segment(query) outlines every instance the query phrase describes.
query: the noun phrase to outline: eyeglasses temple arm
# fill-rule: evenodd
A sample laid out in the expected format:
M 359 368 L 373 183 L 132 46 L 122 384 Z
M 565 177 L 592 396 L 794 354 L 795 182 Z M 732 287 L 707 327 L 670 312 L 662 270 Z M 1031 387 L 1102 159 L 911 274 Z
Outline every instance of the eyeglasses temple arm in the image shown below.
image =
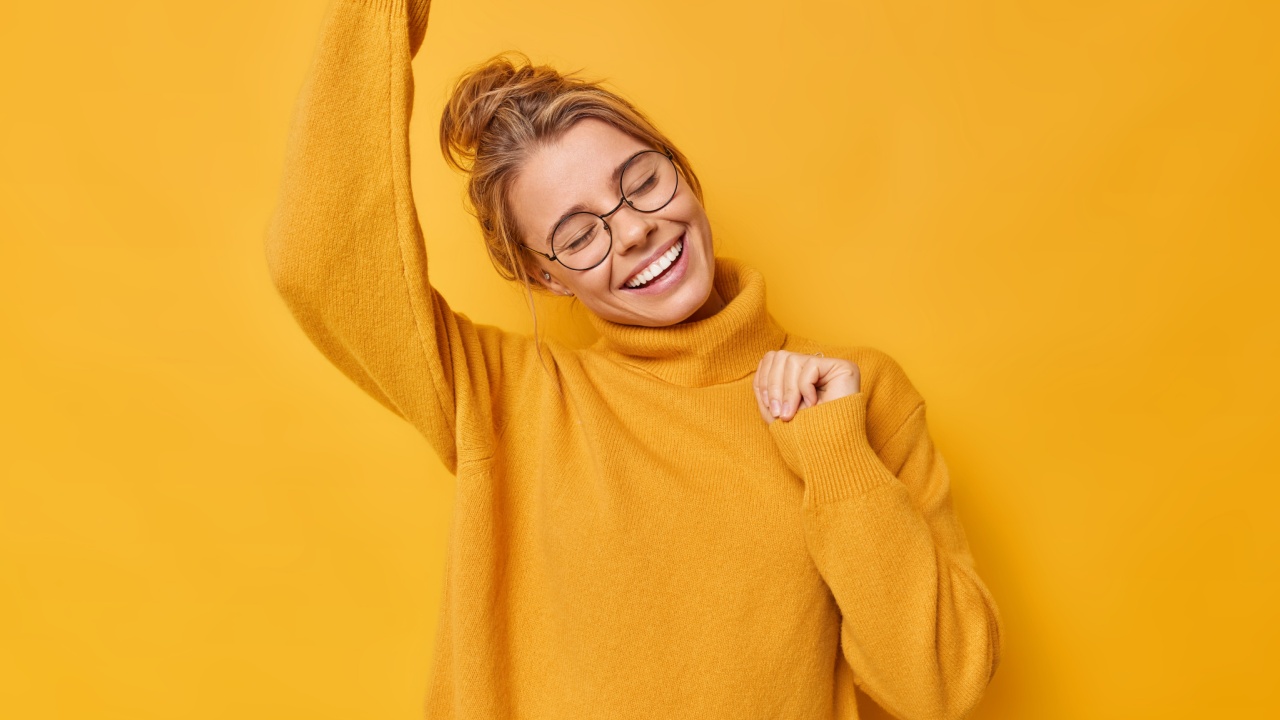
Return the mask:
M 522 243 L 519 243 L 520 247 L 539 255 L 551 261 L 556 261 L 556 258 L 552 255 L 547 254 L 536 250 Z

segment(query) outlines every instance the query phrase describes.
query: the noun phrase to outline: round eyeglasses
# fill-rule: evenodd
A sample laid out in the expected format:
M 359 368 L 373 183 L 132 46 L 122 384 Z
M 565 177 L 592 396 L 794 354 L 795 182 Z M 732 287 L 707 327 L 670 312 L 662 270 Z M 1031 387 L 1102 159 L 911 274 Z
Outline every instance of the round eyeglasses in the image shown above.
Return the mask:
M 606 219 L 618 211 L 624 204 L 641 213 L 656 212 L 667 206 L 675 196 L 678 188 L 678 173 L 670 151 L 646 150 L 629 157 L 618 170 L 620 200 L 612 210 L 602 214 L 581 211 L 565 215 L 553 229 L 549 239 L 550 255 L 521 244 L 528 250 L 576 271 L 590 270 L 601 264 L 610 253 L 613 239 L 611 229 Z

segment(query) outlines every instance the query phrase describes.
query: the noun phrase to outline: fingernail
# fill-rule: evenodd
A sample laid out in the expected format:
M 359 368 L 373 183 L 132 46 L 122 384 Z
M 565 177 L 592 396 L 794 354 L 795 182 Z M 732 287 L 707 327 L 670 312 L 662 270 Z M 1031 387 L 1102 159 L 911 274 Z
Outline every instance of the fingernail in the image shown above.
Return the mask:
M 770 403 L 771 410 L 774 417 L 778 417 L 780 414 L 780 405 L 778 401 L 775 400 Z

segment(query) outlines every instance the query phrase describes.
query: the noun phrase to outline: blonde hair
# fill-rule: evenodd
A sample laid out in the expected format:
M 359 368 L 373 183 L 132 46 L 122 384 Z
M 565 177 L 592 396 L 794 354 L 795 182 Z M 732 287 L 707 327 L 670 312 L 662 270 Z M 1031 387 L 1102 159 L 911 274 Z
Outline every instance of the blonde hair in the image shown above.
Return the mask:
M 702 201 L 702 188 L 686 157 L 631 103 L 595 82 L 583 79 L 574 74 L 565 75 L 546 65 L 533 66 L 523 53 L 502 53 L 464 73 L 454 86 L 440 122 L 440 145 L 447 163 L 468 175 L 467 196 L 469 208 L 479 222 L 490 259 L 502 277 L 530 286 L 536 266 L 531 254 L 516 246 L 521 242 L 519 227 L 507 198 L 511 183 L 529 153 L 542 144 L 552 142 L 579 120 L 593 118 L 605 121 L 651 147 L 670 149 L 673 160 L 696 197 Z

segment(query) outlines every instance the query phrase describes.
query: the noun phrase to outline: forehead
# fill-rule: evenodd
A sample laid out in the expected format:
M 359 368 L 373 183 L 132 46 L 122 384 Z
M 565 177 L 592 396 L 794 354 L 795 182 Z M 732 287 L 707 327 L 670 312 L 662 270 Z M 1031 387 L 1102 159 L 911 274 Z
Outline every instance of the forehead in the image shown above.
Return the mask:
M 611 176 L 616 168 L 634 154 L 648 148 L 644 143 L 604 121 L 589 118 L 577 122 L 556 139 L 535 149 L 524 162 L 511 188 L 511 202 L 525 242 L 537 248 L 542 247 L 551 228 L 563 215 L 577 205 L 582 205 L 594 212 L 605 212 L 618 202 L 618 186 Z

